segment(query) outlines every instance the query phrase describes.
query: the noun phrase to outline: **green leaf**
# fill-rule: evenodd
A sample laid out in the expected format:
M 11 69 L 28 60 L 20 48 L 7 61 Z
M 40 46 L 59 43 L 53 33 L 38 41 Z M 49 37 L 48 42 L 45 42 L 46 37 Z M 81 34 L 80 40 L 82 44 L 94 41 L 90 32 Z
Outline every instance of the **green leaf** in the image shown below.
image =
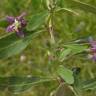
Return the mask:
M 27 30 L 30 31 L 35 30 L 39 27 L 44 23 L 46 18 L 48 15 L 48 11 L 44 11 L 40 13 L 38 13 L 36 14 L 31 16 L 31 18 L 29 18 L 29 21 L 27 26 Z
M 80 84 L 82 85 L 81 88 L 83 90 L 95 90 L 96 88 L 96 78 L 88 80 L 87 80 Z
M 79 14 L 71 9 L 67 8 L 57 8 L 55 12 L 61 12 L 59 11 L 63 12 L 67 12 L 75 15 L 79 15 Z
M 0 88 L 2 89 L 3 87 L 3 89 L 8 87 L 9 90 L 15 93 L 20 93 L 20 92 L 28 90 L 28 89 L 41 83 L 48 82 L 52 81 L 54 79 L 48 78 L 41 77 L 43 78 L 39 77 L 33 77 L 35 76 L 31 77 L 24 77 L 13 76 L 9 77 L 0 77 Z
M 67 59 L 67 57 L 71 55 L 71 56 L 77 54 L 84 52 L 85 52 L 88 47 L 88 46 L 76 44 L 69 44 L 67 45 L 68 44 L 64 45 L 65 49 L 64 47 L 63 51 L 60 52 L 60 56 L 59 57 L 60 61 L 63 61 Z
M 87 49 L 87 46 L 83 45 L 75 44 L 71 44 L 69 45 L 65 45 L 65 47 L 70 48 L 68 49 L 72 50 L 73 55 L 74 54 L 77 54 L 83 52 Z
M 35 10 L 40 9 L 40 5 L 42 4 L 42 0 L 32 0 L 32 6 Z
M 64 79 L 65 82 L 69 84 L 73 84 L 74 83 L 74 79 L 73 72 L 70 70 L 61 65 L 61 67 L 60 65 L 57 71 L 57 74 L 63 79 Z
M 69 54 L 70 54 L 72 50 L 68 48 L 69 49 L 63 49 L 63 50 L 60 54 L 60 58 L 59 56 L 60 61 L 62 61 L 66 59 Z
M 73 0 L 66 0 L 66 1 L 70 6 L 71 4 L 71 7 L 78 9 L 85 10 L 83 11 L 90 12 L 96 14 L 96 7 L 93 6 L 82 2 L 81 1 Z
M 0 39 L 0 59 L 6 58 L 10 57 L 19 53 L 27 47 L 31 42 L 33 38 L 39 35 L 39 33 L 43 32 L 41 31 L 37 32 L 27 32 L 25 37 L 23 38 L 18 38 L 15 33 L 4 37 Z

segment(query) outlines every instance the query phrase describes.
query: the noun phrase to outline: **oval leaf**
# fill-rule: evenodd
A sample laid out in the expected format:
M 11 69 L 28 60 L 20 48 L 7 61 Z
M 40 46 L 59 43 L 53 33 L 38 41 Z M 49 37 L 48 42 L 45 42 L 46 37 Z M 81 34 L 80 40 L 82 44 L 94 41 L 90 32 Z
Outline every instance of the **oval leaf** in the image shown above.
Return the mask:
M 61 65 L 61 67 L 60 65 L 57 71 L 58 75 L 63 79 L 64 79 L 65 82 L 69 84 L 73 84 L 74 83 L 74 79 L 73 72 L 70 70 Z

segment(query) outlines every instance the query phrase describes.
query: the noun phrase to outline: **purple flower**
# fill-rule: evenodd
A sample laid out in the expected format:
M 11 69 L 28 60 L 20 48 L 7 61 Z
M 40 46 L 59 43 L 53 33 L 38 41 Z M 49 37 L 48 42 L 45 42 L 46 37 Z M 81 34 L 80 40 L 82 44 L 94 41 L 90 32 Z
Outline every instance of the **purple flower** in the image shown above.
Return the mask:
M 94 52 L 96 53 L 96 41 L 91 38 L 90 37 L 89 42 L 91 46 L 91 52 L 95 53 Z
M 95 61 L 96 61 L 96 41 L 94 40 L 92 39 L 94 38 L 89 38 L 89 42 L 91 46 L 90 51 L 90 58 Z
M 93 60 L 96 61 L 96 53 L 94 53 L 92 57 Z
M 7 16 L 6 18 L 9 23 L 9 25 L 6 29 L 7 32 L 14 32 L 14 30 L 19 37 L 24 37 L 24 34 L 22 30 L 25 26 L 26 27 L 27 22 L 25 21 L 24 16 L 26 16 L 26 13 L 22 13 L 21 15 L 17 17 Z

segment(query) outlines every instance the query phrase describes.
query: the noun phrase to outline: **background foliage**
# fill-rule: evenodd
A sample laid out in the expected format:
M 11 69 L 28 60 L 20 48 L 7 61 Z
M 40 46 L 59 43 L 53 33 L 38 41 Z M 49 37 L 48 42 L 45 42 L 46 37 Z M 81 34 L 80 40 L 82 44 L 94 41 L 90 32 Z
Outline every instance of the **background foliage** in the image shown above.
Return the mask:
M 96 39 L 96 18 L 96 10 L 95 5 L 96 7 L 96 1 L 94 0 L 79 0 L 82 1 L 78 3 L 78 0 L 54 0 L 56 1 L 56 5 L 52 4 L 56 7 L 54 13 L 52 9 L 52 15 L 49 9 L 48 11 L 48 1 L 46 5 L 46 0 L 0 0 L 0 95 L 3 96 L 59 96 L 74 96 L 74 94 L 77 96 L 91 96 L 96 95 L 96 78 L 96 64 L 92 60 L 88 59 L 88 55 L 86 53 L 82 54 L 78 54 L 83 52 L 84 50 L 88 48 L 88 46 L 83 46 L 71 44 L 70 43 L 80 39 L 84 39 L 85 40 L 90 36 L 91 36 Z M 5 32 L 6 27 L 7 23 L 5 19 L 7 15 L 12 16 L 17 16 L 23 12 L 27 12 L 27 14 L 26 19 L 28 23 L 26 28 L 24 32 L 25 32 L 26 36 L 24 39 L 17 37 L 15 33 L 10 34 Z M 54 37 L 50 36 L 50 31 L 48 28 L 50 24 L 50 18 L 52 18 L 52 25 L 54 32 Z M 81 71 L 74 74 L 73 68 L 80 68 Z M 66 84 L 62 84 L 62 83 L 64 79 Z M 74 90 L 72 89 L 74 86 Z M 51 16 L 48 15 L 51 14 Z

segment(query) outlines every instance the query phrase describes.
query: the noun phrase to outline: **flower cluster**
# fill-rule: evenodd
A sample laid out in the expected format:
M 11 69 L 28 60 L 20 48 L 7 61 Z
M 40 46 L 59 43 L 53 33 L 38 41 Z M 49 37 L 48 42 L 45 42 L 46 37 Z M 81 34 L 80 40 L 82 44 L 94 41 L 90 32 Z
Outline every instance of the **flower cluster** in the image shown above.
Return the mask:
M 17 17 L 7 16 L 6 18 L 9 23 L 9 25 L 6 30 L 8 32 L 14 32 L 14 30 L 19 37 L 24 37 L 24 33 L 23 33 L 22 29 L 26 27 L 27 22 L 25 21 L 24 16 L 26 16 L 26 13 L 22 13 L 21 15 Z

